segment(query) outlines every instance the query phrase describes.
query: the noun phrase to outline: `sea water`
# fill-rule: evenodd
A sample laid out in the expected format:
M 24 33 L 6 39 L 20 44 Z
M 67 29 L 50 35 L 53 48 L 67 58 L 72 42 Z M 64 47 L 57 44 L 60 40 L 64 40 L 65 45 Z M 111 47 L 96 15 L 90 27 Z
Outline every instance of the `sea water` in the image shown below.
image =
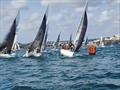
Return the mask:
M 51 53 L 47 53 L 42 56 L 43 57 L 37 58 L 26 58 L 20 57 L 25 53 L 25 49 L 18 52 L 18 57 L 9 59 L 0 59 L 0 90 L 120 90 L 120 47 L 119 45 L 117 46 L 107 47 L 101 48 L 97 48 L 97 52 L 96 55 L 92 56 L 88 55 L 87 49 L 82 49 L 80 54 L 81 55 L 76 57 L 70 58 L 64 57 L 59 54 L 54 53 L 56 52 Z

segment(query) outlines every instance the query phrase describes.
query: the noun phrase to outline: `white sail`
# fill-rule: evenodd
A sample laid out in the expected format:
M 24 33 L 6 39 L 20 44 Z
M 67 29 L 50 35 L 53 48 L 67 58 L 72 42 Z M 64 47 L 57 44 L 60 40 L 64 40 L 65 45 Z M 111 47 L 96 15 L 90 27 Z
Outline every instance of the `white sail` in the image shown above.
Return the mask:
M 18 43 L 17 42 L 17 35 L 16 33 L 14 40 L 12 48 L 12 51 L 20 50 L 20 47 Z
M 105 47 L 102 35 L 100 39 L 100 43 L 99 47 Z

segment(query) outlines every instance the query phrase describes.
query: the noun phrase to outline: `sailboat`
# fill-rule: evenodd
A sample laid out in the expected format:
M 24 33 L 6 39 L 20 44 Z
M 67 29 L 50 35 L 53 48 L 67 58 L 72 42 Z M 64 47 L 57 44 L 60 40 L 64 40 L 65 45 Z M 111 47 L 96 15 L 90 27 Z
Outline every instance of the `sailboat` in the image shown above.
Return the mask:
M 85 6 L 85 8 L 83 14 L 81 18 L 81 22 L 80 22 L 76 36 L 73 44 L 74 44 L 74 50 L 68 49 L 61 49 L 60 51 L 62 55 L 69 57 L 74 57 L 76 53 L 78 53 L 80 48 L 82 45 L 82 43 L 84 39 L 87 28 L 88 21 L 87 18 L 87 9 L 88 1 Z
M 105 47 L 103 37 L 101 35 L 99 47 Z
M 13 46 L 15 41 L 16 32 L 18 24 L 18 13 L 14 20 L 12 24 L 9 32 L 3 42 L 0 46 L 0 57 L 5 58 L 9 58 L 17 56 L 16 55 L 12 49 Z
M 55 43 L 53 45 L 54 48 L 58 48 L 59 46 L 60 39 L 61 31 L 58 35 L 57 39 Z
M 57 39 L 56 40 L 53 45 L 53 49 L 50 50 L 54 51 L 58 51 L 59 49 L 59 45 L 61 33 L 61 31 L 58 35 Z
M 46 12 L 45 12 L 41 25 L 37 34 L 34 40 L 26 52 L 24 56 L 25 57 L 32 57 L 30 56 L 36 57 L 40 57 L 43 53 L 43 51 L 45 47 L 44 45 L 46 44 L 44 43 L 45 41 L 46 28 L 47 24 L 46 26 L 47 18 Z

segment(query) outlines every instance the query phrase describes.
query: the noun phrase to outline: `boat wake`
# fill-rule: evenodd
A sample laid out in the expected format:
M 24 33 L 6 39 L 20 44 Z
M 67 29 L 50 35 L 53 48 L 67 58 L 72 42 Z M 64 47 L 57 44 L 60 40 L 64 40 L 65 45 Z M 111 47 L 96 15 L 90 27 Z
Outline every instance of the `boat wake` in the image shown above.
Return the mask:
M 28 50 L 23 56 L 24 57 L 39 57 L 43 54 L 41 53 L 33 53 L 35 52 L 31 53 L 33 52 L 29 53 L 28 54 Z

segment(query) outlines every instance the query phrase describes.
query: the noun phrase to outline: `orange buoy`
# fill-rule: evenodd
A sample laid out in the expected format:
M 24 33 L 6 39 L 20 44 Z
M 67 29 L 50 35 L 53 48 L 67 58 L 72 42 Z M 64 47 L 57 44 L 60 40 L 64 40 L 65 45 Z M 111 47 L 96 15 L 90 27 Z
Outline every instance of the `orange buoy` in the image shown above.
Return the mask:
M 89 45 L 89 55 L 95 55 L 96 53 L 96 46 L 95 45 L 91 45 L 90 47 Z

